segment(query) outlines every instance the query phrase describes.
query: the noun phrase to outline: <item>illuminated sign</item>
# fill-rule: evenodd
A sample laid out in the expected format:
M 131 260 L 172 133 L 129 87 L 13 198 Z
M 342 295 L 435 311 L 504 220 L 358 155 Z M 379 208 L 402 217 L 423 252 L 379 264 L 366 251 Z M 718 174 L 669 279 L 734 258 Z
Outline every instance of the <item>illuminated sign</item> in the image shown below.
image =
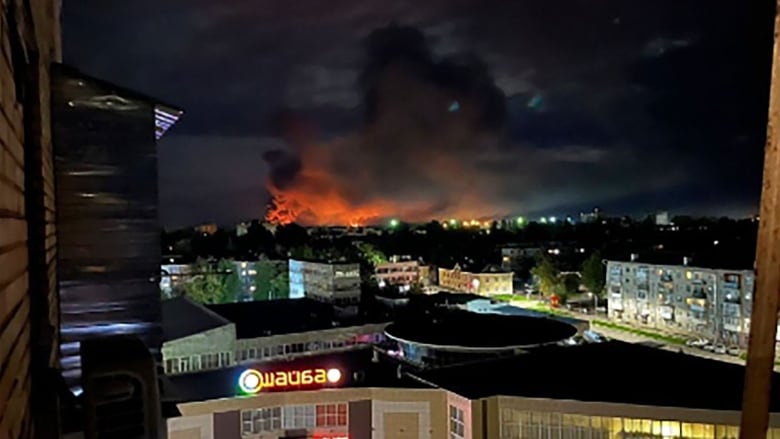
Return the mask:
M 253 369 L 246 369 L 239 377 L 238 383 L 240 388 L 244 393 L 251 394 L 256 394 L 262 390 L 283 389 L 294 387 L 303 387 L 332 384 L 336 384 L 340 382 L 342 378 L 342 374 L 341 370 L 334 368 L 328 369 L 317 368 L 298 370 L 265 372 Z

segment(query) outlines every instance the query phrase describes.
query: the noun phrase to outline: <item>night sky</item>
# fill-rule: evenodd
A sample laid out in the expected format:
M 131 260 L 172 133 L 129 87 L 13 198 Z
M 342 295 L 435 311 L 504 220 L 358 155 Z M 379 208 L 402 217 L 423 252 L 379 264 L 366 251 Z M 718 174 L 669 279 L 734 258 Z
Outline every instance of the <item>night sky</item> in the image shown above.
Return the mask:
M 311 223 L 373 222 L 396 216 L 408 220 L 575 214 L 597 205 L 609 213 L 644 214 L 658 210 L 696 214 L 745 216 L 756 212 L 759 198 L 771 52 L 772 1 L 762 10 L 743 1 L 669 0 L 665 1 L 317 0 L 137 0 L 131 1 L 77 0 L 64 2 L 64 61 L 87 73 L 182 106 L 186 115 L 159 144 L 161 216 L 168 228 L 206 222 L 228 223 L 263 216 L 271 193 L 278 196 L 276 218 Z

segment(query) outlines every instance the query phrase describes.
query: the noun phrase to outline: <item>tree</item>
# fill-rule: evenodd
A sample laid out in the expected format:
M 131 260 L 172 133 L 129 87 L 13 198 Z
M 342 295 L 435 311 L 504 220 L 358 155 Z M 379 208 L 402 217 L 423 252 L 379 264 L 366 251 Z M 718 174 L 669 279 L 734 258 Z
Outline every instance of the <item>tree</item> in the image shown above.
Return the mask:
M 291 249 L 290 255 L 293 259 L 310 260 L 316 259 L 316 254 L 312 247 L 307 245 L 301 245 L 303 246 L 298 246 Z
M 531 274 L 536 278 L 539 286 L 539 289 L 543 295 L 548 296 L 557 293 L 557 286 L 559 283 L 559 270 L 553 265 L 552 261 L 544 255 L 539 257 L 539 258 L 536 266 L 531 270 Z
M 267 300 L 271 298 L 271 282 L 278 274 L 278 270 L 272 262 L 267 260 L 262 260 L 254 264 L 256 274 L 253 281 L 255 289 L 252 295 L 254 300 Z
M 185 284 L 183 289 L 185 294 L 193 300 L 205 304 L 215 304 L 235 302 L 240 295 L 241 290 L 239 277 L 236 271 L 234 262 L 230 260 L 222 259 L 215 263 L 211 261 L 203 260 L 199 260 L 195 265 L 193 278 Z
M 360 253 L 362 259 L 371 265 L 375 267 L 377 265 L 387 262 L 387 258 L 384 253 L 377 248 L 372 244 L 365 242 L 358 242 L 356 245 Z
M 262 260 L 255 263 L 256 274 L 254 280 L 255 291 L 253 293 L 253 300 L 268 300 L 289 298 L 289 278 L 287 265 L 281 261 Z
M 575 274 L 567 274 L 559 276 L 557 283 L 554 290 L 564 304 L 570 297 L 572 297 L 578 293 L 580 284 L 580 278 Z
M 589 291 L 599 296 L 603 295 L 605 283 L 605 271 L 606 269 L 602 263 L 600 254 L 598 252 L 594 252 L 583 262 L 581 271 L 582 277 L 581 281 L 584 287 Z
M 289 271 L 285 269 L 279 273 L 271 280 L 270 297 L 272 299 L 289 299 Z

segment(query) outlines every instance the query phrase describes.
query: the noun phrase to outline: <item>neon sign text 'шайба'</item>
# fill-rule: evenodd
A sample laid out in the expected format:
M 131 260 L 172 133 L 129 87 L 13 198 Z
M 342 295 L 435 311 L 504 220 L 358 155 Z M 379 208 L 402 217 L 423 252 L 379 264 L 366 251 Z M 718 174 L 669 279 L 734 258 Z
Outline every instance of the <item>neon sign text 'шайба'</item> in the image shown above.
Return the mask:
M 303 387 L 332 384 L 336 384 L 341 381 L 342 375 L 341 371 L 335 368 L 327 369 L 319 368 L 298 370 L 265 372 L 253 369 L 247 369 L 239 376 L 239 386 L 243 392 L 250 394 L 255 394 L 262 390 L 281 389 L 293 387 Z

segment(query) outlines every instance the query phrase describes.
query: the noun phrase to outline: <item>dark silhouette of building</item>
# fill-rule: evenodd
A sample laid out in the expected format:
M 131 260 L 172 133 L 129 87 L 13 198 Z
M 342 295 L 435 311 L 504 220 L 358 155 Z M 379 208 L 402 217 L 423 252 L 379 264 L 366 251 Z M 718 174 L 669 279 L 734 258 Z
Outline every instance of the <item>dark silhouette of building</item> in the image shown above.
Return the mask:
M 136 334 L 158 356 L 162 338 L 160 294 L 158 278 L 161 257 L 158 206 L 156 140 L 180 117 L 181 111 L 140 94 L 88 76 L 72 68 L 59 65 L 52 70 L 52 114 L 54 143 L 58 234 L 60 246 L 58 271 L 61 303 L 61 362 L 63 374 L 70 386 L 77 386 L 81 368 L 80 345 L 84 339 L 117 334 Z

